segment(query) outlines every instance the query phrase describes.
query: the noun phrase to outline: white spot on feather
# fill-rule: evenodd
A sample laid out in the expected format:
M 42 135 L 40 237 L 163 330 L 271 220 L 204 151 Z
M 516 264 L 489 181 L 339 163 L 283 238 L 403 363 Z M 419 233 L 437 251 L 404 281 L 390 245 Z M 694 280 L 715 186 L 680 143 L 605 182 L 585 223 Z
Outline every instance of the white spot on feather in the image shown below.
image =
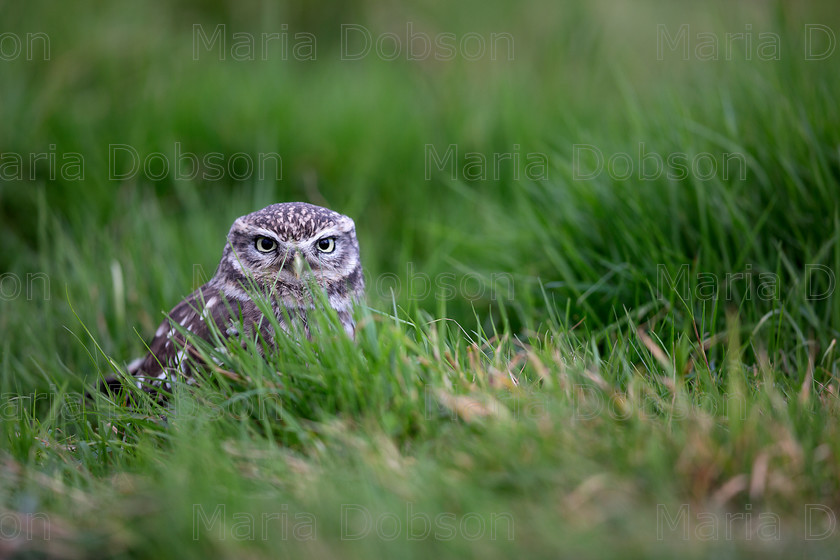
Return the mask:
M 175 360 L 179 371 L 185 374 L 186 372 L 186 350 L 182 349 L 177 352 Z
M 146 358 L 142 357 L 134 360 L 130 362 L 127 366 L 127 370 L 131 373 L 139 370 L 140 367 Z

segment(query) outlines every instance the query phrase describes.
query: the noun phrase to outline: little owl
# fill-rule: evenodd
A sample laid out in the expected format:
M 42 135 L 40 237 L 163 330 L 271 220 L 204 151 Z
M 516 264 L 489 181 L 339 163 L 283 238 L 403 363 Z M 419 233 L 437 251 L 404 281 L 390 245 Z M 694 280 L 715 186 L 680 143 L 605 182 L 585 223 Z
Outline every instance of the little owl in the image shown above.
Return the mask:
M 196 356 L 182 333 L 210 341 L 210 321 L 217 325 L 222 336 L 240 336 L 240 328 L 248 337 L 259 333 L 267 345 L 273 345 L 275 338 L 292 332 L 290 322 L 299 324 L 308 336 L 307 312 L 313 308 L 313 299 L 309 287 L 312 280 L 322 289 L 330 305 L 336 312 L 346 332 L 352 337 L 354 332 L 353 305 L 363 299 L 364 283 L 354 222 L 351 218 L 328 209 L 305 203 L 294 202 L 275 204 L 236 219 L 230 229 L 220 263 L 212 279 L 176 305 L 157 330 L 149 346 L 150 353 L 128 365 L 128 371 L 135 379 L 138 387 L 155 394 L 159 388 L 171 389 L 170 381 L 178 377 L 190 384 L 195 383 L 191 361 Z M 276 321 L 285 333 L 276 333 L 249 295 L 255 289 L 270 302 Z M 120 387 L 120 381 L 110 376 L 104 384 L 114 391 Z

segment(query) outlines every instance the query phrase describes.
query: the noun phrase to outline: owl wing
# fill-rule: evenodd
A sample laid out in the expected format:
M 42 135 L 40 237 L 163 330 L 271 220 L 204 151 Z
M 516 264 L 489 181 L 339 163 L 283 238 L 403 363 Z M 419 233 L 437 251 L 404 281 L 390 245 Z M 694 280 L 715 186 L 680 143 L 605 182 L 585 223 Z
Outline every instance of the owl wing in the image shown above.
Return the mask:
M 170 380 L 179 377 L 185 378 L 188 384 L 194 383 L 193 373 L 196 365 L 202 362 L 196 350 L 189 342 L 188 337 L 195 337 L 210 340 L 210 328 L 207 321 L 211 321 L 221 329 L 222 336 L 227 336 L 227 325 L 230 321 L 232 313 L 239 314 L 239 302 L 226 300 L 220 290 L 209 285 L 204 285 L 182 301 L 170 312 L 168 317 L 161 323 L 149 345 L 149 353 L 142 358 L 135 360 L 128 365 L 128 373 L 136 379 L 137 387 L 151 393 L 157 393 L 156 389 L 171 389 Z M 115 392 L 119 390 L 121 383 L 116 377 L 111 376 L 105 379 L 102 389 L 108 388 Z

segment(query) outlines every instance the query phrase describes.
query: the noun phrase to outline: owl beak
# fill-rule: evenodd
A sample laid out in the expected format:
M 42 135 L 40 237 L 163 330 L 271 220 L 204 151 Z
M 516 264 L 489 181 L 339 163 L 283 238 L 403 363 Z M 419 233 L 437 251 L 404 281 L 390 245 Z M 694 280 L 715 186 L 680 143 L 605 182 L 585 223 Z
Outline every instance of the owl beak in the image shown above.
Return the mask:
M 294 274 L 296 278 L 300 279 L 305 267 L 305 262 L 300 252 L 295 252 L 293 263 L 293 268 Z

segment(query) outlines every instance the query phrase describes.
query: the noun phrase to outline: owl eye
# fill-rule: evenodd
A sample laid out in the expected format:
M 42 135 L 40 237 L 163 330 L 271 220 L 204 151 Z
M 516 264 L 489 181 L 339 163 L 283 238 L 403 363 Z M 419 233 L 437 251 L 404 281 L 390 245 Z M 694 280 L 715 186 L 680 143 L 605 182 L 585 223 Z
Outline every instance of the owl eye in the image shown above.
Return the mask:
M 319 240 L 316 245 L 319 251 L 323 253 L 332 253 L 335 249 L 335 239 L 331 237 L 327 237 Z
M 257 237 L 255 244 L 256 249 L 261 252 L 266 253 L 274 251 L 276 249 L 277 245 L 276 241 L 268 237 Z

